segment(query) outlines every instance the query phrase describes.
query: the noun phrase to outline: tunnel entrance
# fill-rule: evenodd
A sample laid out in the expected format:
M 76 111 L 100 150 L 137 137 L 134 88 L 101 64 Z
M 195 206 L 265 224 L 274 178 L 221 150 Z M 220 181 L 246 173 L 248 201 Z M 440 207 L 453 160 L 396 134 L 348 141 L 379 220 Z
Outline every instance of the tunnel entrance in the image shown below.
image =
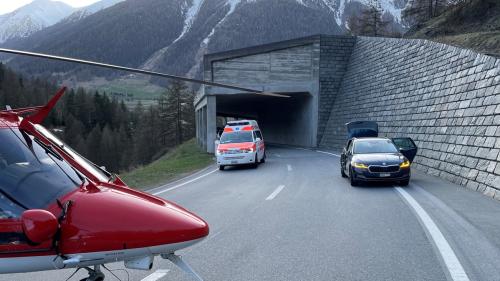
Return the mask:
M 223 126 L 221 119 L 233 118 L 240 119 L 254 119 L 258 122 L 263 134 L 266 143 L 273 144 L 280 144 L 310 147 L 316 145 L 313 137 L 315 134 L 313 120 L 315 120 L 313 114 L 313 99 L 311 93 L 292 93 L 289 98 L 266 96 L 250 94 L 216 95 L 216 113 L 219 121 L 217 127 Z

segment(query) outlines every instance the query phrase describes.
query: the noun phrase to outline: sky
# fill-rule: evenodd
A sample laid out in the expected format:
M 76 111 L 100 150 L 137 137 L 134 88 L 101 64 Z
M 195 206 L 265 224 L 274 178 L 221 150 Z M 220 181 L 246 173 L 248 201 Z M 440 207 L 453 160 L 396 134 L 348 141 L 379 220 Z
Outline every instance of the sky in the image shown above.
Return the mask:
M 27 4 L 31 3 L 33 0 L 0 0 L 0 15 L 3 14 L 11 12 L 18 8 Z M 74 7 L 80 7 L 89 5 L 99 1 L 100 0 L 57 0 L 63 2 L 64 2 Z

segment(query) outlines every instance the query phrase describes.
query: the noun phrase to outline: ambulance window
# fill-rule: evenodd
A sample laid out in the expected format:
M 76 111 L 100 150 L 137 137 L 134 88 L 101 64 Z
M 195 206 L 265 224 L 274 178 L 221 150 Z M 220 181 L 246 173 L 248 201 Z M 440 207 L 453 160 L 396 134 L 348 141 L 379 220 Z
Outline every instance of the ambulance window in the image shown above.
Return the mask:
M 222 144 L 231 143 L 236 143 L 253 142 L 253 136 L 252 132 L 248 131 L 237 131 L 239 132 L 223 133 L 220 140 L 221 145 Z

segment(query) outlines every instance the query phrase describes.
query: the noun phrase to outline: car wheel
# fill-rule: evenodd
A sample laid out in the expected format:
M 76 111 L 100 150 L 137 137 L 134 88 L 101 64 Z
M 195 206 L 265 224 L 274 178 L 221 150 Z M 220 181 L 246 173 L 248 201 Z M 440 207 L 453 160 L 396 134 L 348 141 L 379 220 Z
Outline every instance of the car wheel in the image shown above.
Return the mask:
M 351 186 L 358 186 L 358 182 L 354 177 L 352 168 L 350 168 L 349 173 L 349 177 Z
M 265 163 L 266 159 L 266 153 L 264 152 L 263 158 L 262 158 L 260 163 Z
M 220 165 L 219 168 L 219 170 L 223 171 L 225 168 L 225 166 L 224 165 Z
M 347 176 L 345 172 L 344 171 L 343 167 L 340 168 L 341 175 L 343 178 L 347 178 Z
M 255 157 L 254 162 L 252 166 L 253 168 L 257 168 L 259 163 L 258 160 L 258 156 L 256 153 Z
M 400 185 L 403 186 L 408 186 L 409 185 L 409 181 L 411 180 L 408 179 L 406 180 L 400 181 Z

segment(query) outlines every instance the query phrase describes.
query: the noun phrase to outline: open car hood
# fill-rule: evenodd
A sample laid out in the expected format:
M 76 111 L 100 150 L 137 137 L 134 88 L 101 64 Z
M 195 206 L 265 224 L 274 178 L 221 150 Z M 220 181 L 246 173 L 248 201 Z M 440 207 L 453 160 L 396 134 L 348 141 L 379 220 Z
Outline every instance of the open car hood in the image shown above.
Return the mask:
M 348 139 L 354 138 L 365 137 L 378 137 L 378 125 L 376 122 L 372 121 L 356 121 L 352 122 L 346 123 L 348 135 Z

